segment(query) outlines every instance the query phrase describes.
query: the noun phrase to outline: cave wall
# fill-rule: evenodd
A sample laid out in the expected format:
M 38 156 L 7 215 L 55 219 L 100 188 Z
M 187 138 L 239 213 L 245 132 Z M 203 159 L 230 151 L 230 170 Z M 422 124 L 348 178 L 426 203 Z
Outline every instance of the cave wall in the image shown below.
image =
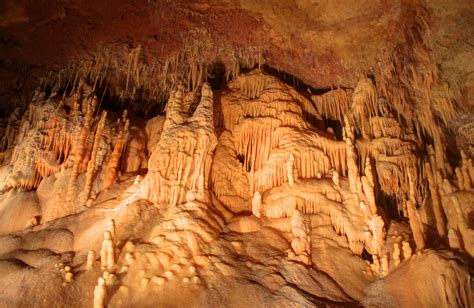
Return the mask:
M 472 54 L 473 5 L 468 1 L 312 1 L 308 0 L 222 1 L 14 1 L 0 3 L 0 267 L 6 275 L 0 281 L 1 300 L 13 305 L 44 304 L 111 306 L 170 304 L 197 306 L 234 305 L 325 305 L 410 306 L 421 305 L 470 306 L 472 299 L 474 148 Z M 49 276 L 44 289 L 38 290 L 38 280 Z M 17 297 L 21 289 L 29 296 Z

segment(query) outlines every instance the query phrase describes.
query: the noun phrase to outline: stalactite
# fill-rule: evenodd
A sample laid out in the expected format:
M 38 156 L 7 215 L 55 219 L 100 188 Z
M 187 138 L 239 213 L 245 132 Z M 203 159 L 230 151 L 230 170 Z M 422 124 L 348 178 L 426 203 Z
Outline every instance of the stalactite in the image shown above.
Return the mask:
M 357 128 L 359 128 L 364 139 L 369 139 L 370 127 L 367 127 L 368 119 L 372 116 L 377 116 L 379 113 L 379 107 L 382 104 L 378 104 L 378 99 L 377 92 L 373 83 L 369 78 L 360 78 L 353 93 L 351 111 L 353 116 L 357 124 Z
M 149 170 L 143 180 L 136 173 L 123 175 L 119 184 L 113 187 L 128 131 L 129 122 L 124 114 L 119 122 L 107 123 L 105 111 L 99 121 L 93 121 L 97 100 L 77 73 L 68 72 L 75 93 L 56 106 L 42 102 L 27 113 L 17 134 L 18 140 L 32 142 L 32 149 L 19 145 L 13 154 L 14 162 L 23 169 L 28 169 L 28 178 L 10 178 L 19 183 L 6 188 L 38 185 L 42 178 L 62 172 L 46 181 L 74 184 L 86 164 L 85 189 L 80 198 L 82 203 L 94 199 L 94 177 L 103 180 L 102 187 L 111 189 L 99 196 L 100 200 L 106 199 L 112 194 L 119 204 L 118 211 L 138 209 L 117 191 L 126 185 L 126 193 L 145 199 L 159 207 L 159 226 L 153 229 L 150 238 L 163 255 L 171 242 L 186 238 L 195 256 L 203 241 L 210 243 L 226 223 L 230 231 L 239 221 L 253 232 L 276 232 L 267 227 L 281 226 L 291 247 L 287 255 L 306 264 L 311 264 L 311 236 L 324 238 L 317 244 L 337 245 L 359 255 L 365 249 L 379 265 L 377 272 L 388 274 L 388 251 L 395 240 L 392 257 L 395 267 L 400 261 L 400 241 L 405 261 L 411 257 L 411 249 L 406 241 L 406 232 L 397 228 L 405 222 L 393 223 L 395 236 L 386 242 L 385 225 L 375 196 L 379 191 L 402 198 L 394 201 L 398 205 L 406 203 L 411 228 L 418 250 L 425 246 L 423 226 L 415 205 L 429 206 L 423 175 L 427 175 L 438 232 L 442 238 L 449 226 L 453 247 L 459 230 L 458 247 L 469 249 L 471 233 L 467 225 L 466 210 L 461 207 L 464 194 L 468 194 L 465 182 L 472 183 L 472 161 L 463 156 L 462 164 L 456 172 L 457 182 L 446 170 L 445 161 L 439 151 L 442 138 L 436 141 L 424 168 L 417 156 L 424 150 L 412 132 L 417 129 L 420 134 L 428 133 L 417 123 L 398 121 L 390 112 L 369 78 L 360 81 L 350 103 L 351 91 L 339 89 L 314 99 L 316 105 L 298 95 L 295 90 L 272 77 L 259 72 L 238 76 L 222 93 L 222 111 L 213 110 L 220 100 L 214 99 L 210 86 L 204 82 L 206 71 L 205 64 L 191 59 L 184 73 L 187 77 L 174 76 L 173 85 L 165 116 L 156 118 L 156 131 L 147 125 L 149 160 Z M 150 72 L 141 65 L 139 57 L 131 53 L 124 97 L 146 84 L 144 74 Z M 192 258 L 187 249 L 176 249 L 166 260 L 174 266 L 171 270 L 161 265 L 167 279 L 181 278 L 176 272 L 182 265 L 178 258 L 182 255 L 199 263 L 206 257 Z M 344 122 L 344 143 L 324 131 L 322 114 L 327 118 Z M 458 219 L 447 226 L 443 215 L 456 201 Z M 109 244 L 105 245 L 108 256 L 101 257 L 105 267 L 114 268 L 116 260 Z M 170 72 L 181 71 L 183 54 L 168 64 Z M 103 75 L 95 67 L 88 70 L 98 89 Z M 203 213 L 206 205 L 213 205 L 212 211 L 221 211 L 226 220 Z M 418 78 L 415 70 L 410 79 L 420 86 L 431 81 Z M 166 280 L 145 276 L 142 282 L 163 284 Z M 244 251 L 242 243 L 234 239 L 231 244 L 236 253 Z M 126 261 L 132 263 L 140 259 L 139 254 L 127 254 Z M 201 228 L 199 224 L 206 220 L 215 220 L 210 228 Z M 60 115 L 53 119 L 44 116 L 52 109 Z M 73 189 L 68 188 L 68 195 L 71 202 L 76 198 Z M 150 267 L 156 264 L 152 256 L 146 255 Z M 32 161 L 22 162 L 22 158 L 32 153 Z M 109 240 L 115 234 L 107 223 Z M 161 237 L 162 230 L 173 230 L 167 236 Z M 112 213 L 107 204 L 100 212 Z M 458 184 L 460 191 L 450 185 L 448 180 Z M 304 214 L 308 214 L 313 223 L 306 222 Z M 107 276 L 106 283 L 113 281 L 113 274 Z M 140 205 L 139 211 L 154 209 Z M 74 161 L 67 156 L 72 150 Z M 439 198 L 440 187 L 444 198 Z M 101 168 L 105 159 L 107 168 Z M 289 244 L 282 240 L 282 247 Z M 330 101 L 340 105 L 331 106 Z M 109 151 L 113 140 L 113 151 Z
M 451 173 L 450 167 L 446 159 L 445 147 L 440 128 L 441 123 L 437 123 L 436 118 L 440 118 L 445 124 L 455 115 L 455 103 L 448 85 L 440 77 L 439 68 L 429 50 L 429 43 L 431 39 L 428 23 L 424 22 L 426 15 L 420 10 L 414 10 L 409 13 L 416 17 L 411 27 L 405 27 L 403 33 L 409 44 L 402 43 L 392 50 L 387 51 L 379 63 L 379 69 L 376 73 L 376 82 L 381 95 L 391 102 L 391 106 L 404 120 L 410 130 L 417 131 L 418 138 L 423 138 L 422 134 L 428 134 L 433 138 L 436 160 L 436 164 L 432 164 L 436 171 L 441 170 L 444 176 Z
M 365 217 L 347 211 L 347 204 L 343 205 L 341 199 L 329 199 L 329 195 L 334 197 L 338 195 L 327 193 L 326 196 L 322 193 L 318 192 L 317 187 L 321 192 L 326 189 L 331 190 L 329 183 L 318 181 L 319 186 L 311 185 L 312 191 L 297 187 L 303 183 L 294 186 L 297 189 L 291 197 L 284 193 L 282 199 L 276 197 L 282 188 L 276 187 L 271 191 L 264 194 L 263 199 L 265 217 L 274 218 L 291 217 L 296 209 L 306 214 L 324 214 L 329 215 L 332 226 L 337 233 L 346 236 L 352 253 L 360 254 L 364 248 L 364 243 L 371 246 L 366 248 L 375 253 L 383 246 L 383 221 L 381 221 L 381 229 L 379 218 L 374 217 L 371 229 L 372 234 L 369 239 L 365 234 L 364 221 Z M 312 193 L 303 193 L 303 191 L 307 191 Z
M 384 136 L 388 137 L 397 138 L 403 138 L 403 131 L 398 121 L 390 116 L 373 116 L 369 118 L 372 137 L 379 138 Z
M 351 102 L 351 98 L 352 94 L 350 90 L 342 89 L 335 89 L 337 90 L 332 90 L 322 95 L 316 95 L 312 96 L 312 99 L 315 103 L 316 108 L 319 113 L 324 117 L 329 119 L 336 120 L 343 124 L 344 120 L 344 115 L 350 110 Z
M 52 151 L 41 151 L 36 154 L 36 161 L 35 163 L 37 172 L 44 178 L 59 171 L 61 166 L 60 165 L 60 164 L 56 158 L 56 152 Z

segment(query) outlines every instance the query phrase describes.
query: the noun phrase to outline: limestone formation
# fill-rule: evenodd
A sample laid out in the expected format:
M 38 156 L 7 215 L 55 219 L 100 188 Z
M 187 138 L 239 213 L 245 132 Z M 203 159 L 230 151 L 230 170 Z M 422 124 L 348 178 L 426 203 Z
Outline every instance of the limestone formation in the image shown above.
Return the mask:
M 104 278 L 100 277 L 98 280 L 98 283 L 94 290 L 94 294 L 93 307 L 96 308 L 102 308 L 106 307 L 105 303 L 105 299 L 106 299 L 108 293 L 106 284 Z
M 412 254 L 412 250 L 410 244 L 407 242 L 403 241 L 402 244 L 403 256 L 404 260 L 407 260 L 411 258 Z
M 100 253 L 101 262 L 101 266 L 106 269 L 111 270 L 115 265 L 115 253 L 114 244 L 111 233 L 108 231 L 104 232 L 104 236 Z
M 209 85 L 205 83 L 202 87 L 200 100 L 194 110 L 189 109 L 195 103 L 196 92 L 188 93 L 185 98 L 184 88 L 180 87 L 168 101 L 167 114 L 160 140 L 150 158 L 149 172 L 144 180 L 146 199 L 156 203 L 170 203 L 176 205 L 182 204 L 186 199 L 186 194 L 189 190 L 198 192 L 201 198 L 207 193 L 208 177 L 212 160 L 212 152 L 217 143 L 214 127 L 213 116 L 213 95 Z
M 422 250 L 425 246 L 425 241 L 424 237 L 423 228 L 419 219 L 418 213 L 417 212 L 412 201 L 413 200 L 408 200 L 406 204 L 410 222 L 410 226 L 412 230 L 417 250 Z
M 114 238 L 116 235 L 116 228 L 115 221 L 112 219 L 111 219 L 107 221 L 107 230 L 110 234 L 111 238 Z
M 90 196 L 92 188 L 92 178 L 96 169 L 96 162 L 98 157 L 99 151 L 99 143 L 101 139 L 102 132 L 104 128 L 108 112 L 104 111 L 99 121 L 96 132 L 95 131 L 93 146 L 91 154 L 91 158 L 88 163 L 87 166 L 86 178 L 84 190 L 80 197 L 80 201 L 83 205 L 86 203 Z
M 401 252 L 400 245 L 399 243 L 394 243 L 392 252 L 393 266 L 395 267 L 399 265 L 400 263 L 400 256 Z
M 239 69 L 257 64 L 250 55 L 234 55 L 249 65 L 233 62 L 234 71 L 225 71 L 230 79 L 220 78 L 218 65 L 212 69 L 197 61 L 206 56 L 201 50 L 176 55 L 176 59 L 153 69 L 147 61 L 156 51 L 126 45 L 126 78 L 109 85 L 110 69 L 121 60 L 111 55 L 85 68 L 84 64 L 44 82 L 26 109 L 16 110 L 0 122 L 0 128 L 5 135 L 0 142 L 0 273 L 0 287 L 6 283 L 5 302 L 15 306 L 43 305 L 48 306 L 217 306 L 312 306 L 317 305 L 428 306 L 434 302 L 447 306 L 472 306 L 469 260 L 474 254 L 472 219 L 474 194 L 472 152 L 447 142 L 450 131 L 436 122 L 451 120 L 451 105 L 431 66 L 417 69 L 426 59 L 425 49 L 418 49 L 414 57 L 382 58 L 380 65 L 390 65 L 382 75 L 361 76 L 345 86 L 317 91 L 289 85 L 288 79 L 261 65 L 240 74 Z M 156 81 L 162 105 L 152 107 L 157 97 L 143 97 L 143 91 L 153 90 L 147 79 L 155 76 L 154 69 L 166 70 L 167 77 Z M 209 14 L 210 6 L 190 3 L 181 13 L 200 19 Z M 28 297 L 25 301 L 11 296 L 23 287 Z M 168 31 L 155 34 L 154 41 L 166 39 Z M 45 277 L 45 289 L 40 291 L 37 282 Z M 399 71 L 404 64 L 409 72 Z M 92 298 L 92 284 L 97 281 Z M 416 32 L 410 39 L 419 40 Z
M 296 209 L 293 213 L 291 220 L 291 230 L 293 237 L 291 243 L 291 247 L 295 255 L 295 257 L 305 264 L 310 265 L 311 263 L 311 239 L 309 235 L 310 231 L 308 224 L 305 220 L 304 214 L 297 210 Z
M 286 169 L 287 167 L 287 171 L 288 183 L 290 186 L 293 186 L 295 181 L 294 176 L 294 157 L 291 153 L 290 156 L 287 162 Z
M 92 269 L 96 261 L 96 254 L 94 250 L 90 250 L 87 255 L 86 271 Z
M 259 218 L 262 216 L 263 207 L 262 206 L 261 194 L 257 191 L 256 191 L 252 200 L 252 214 Z

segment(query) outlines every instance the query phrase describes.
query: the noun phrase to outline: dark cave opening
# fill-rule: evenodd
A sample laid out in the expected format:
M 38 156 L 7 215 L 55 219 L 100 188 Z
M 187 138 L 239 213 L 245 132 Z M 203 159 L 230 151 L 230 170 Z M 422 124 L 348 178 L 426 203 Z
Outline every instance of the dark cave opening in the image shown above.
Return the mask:
M 225 86 L 226 82 L 226 70 L 225 65 L 221 62 L 216 62 L 210 66 L 209 75 L 207 79 L 207 81 L 210 85 L 211 87 L 214 91 L 218 90 L 222 90 Z
M 398 221 L 402 221 L 404 218 L 403 211 L 399 211 L 398 207 L 398 203 L 396 197 L 394 196 L 389 195 L 383 191 L 377 183 L 376 184 L 377 188 L 376 189 L 377 193 L 376 194 L 376 201 L 379 206 L 381 206 L 385 213 L 388 218 L 391 219 Z
M 336 120 L 326 119 L 324 119 L 326 129 L 329 128 L 331 128 L 333 132 L 336 139 L 340 141 L 344 140 L 343 139 L 343 130 L 342 123 Z
M 145 93 L 144 89 L 140 88 L 135 89 L 133 97 L 124 97 L 123 92 L 119 95 L 116 91 L 112 92 L 108 84 L 108 80 L 104 79 L 103 81 L 95 84 L 95 92 L 99 101 L 98 110 L 106 109 L 112 112 L 121 113 L 125 109 L 129 111 L 129 114 L 136 118 L 147 119 L 164 114 L 169 95 L 161 97 L 151 97 Z M 312 102 L 311 96 L 324 94 L 332 90 L 331 88 L 315 88 L 307 84 L 296 76 L 264 64 L 261 68 L 263 72 L 277 78 L 289 86 L 293 87 L 302 95 L 307 99 Z M 225 66 L 220 60 L 208 65 L 208 75 L 206 80 L 214 91 L 219 91 L 224 89 L 228 81 L 226 79 L 227 71 Z M 313 126 L 321 130 L 325 130 L 329 127 L 331 127 L 337 140 L 342 140 L 342 125 L 337 121 L 326 119 L 318 119 L 311 115 L 305 113 L 304 116 Z M 73 85 L 70 80 L 60 86 L 56 94 L 59 96 L 68 95 L 73 91 Z M 48 98 L 52 93 L 51 85 L 45 84 L 42 90 Z M 257 68 L 258 64 L 250 68 L 240 67 L 239 72 L 244 73 L 249 72 Z M 93 80 L 87 79 L 90 84 Z
M 309 99 L 311 98 L 311 95 L 321 95 L 328 92 L 332 90 L 331 88 L 315 88 L 309 85 L 296 76 L 265 64 L 262 70 L 266 73 L 277 78 L 286 84 L 294 88 L 300 92 L 304 96 Z
M 251 170 L 250 165 L 249 167 L 246 163 L 246 159 L 245 155 L 241 154 L 237 154 L 237 158 L 242 166 L 243 166 L 246 172 L 250 172 Z
M 362 259 L 371 262 L 369 263 L 373 263 L 373 258 L 371 254 L 364 248 L 361 255 Z

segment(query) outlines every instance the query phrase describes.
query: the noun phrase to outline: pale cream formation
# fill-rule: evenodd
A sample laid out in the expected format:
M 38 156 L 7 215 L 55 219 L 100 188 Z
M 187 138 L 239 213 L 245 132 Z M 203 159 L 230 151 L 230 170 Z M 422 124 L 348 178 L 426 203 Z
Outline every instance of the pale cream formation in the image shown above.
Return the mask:
M 469 263 L 474 255 L 473 213 L 474 209 L 474 170 L 471 153 L 461 151 L 456 167 L 447 162 L 442 132 L 432 121 L 444 110 L 439 106 L 423 115 L 409 114 L 411 122 L 397 114 L 406 107 L 406 97 L 399 97 L 391 106 L 386 99 L 397 97 L 390 87 L 395 81 L 389 69 L 382 84 L 375 85 L 371 78 L 361 77 L 352 89 L 331 89 L 320 95 L 305 95 L 278 79 L 257 69 L 234 77 L 222 90 L 213 90 L 204 80 L 202 68 L 195 68 L 190 75 L 192 87 L 174 84 L 163 115 L 144 119 L 123 110 L 105 110 L 86 79 L 77 78 L 69 95 L 47 97 L 39 90 L 26 111 L 16 110 L 10 117 L 0 147 L 0 279 L 1 301 L 16 306 L 124 307 L 131 306 L 231 307 L 364 305 L 373 307 L 472 306 L 472 268 Z M 127 91 L 133 91 L 142 66 L 139 48 L 129 53 L 129 76 L 125 82 Z M 450 105 L 445 101 L 446 119 L 451 115 Z M 421 138 L 429 133 L 431 145 Z M 416 110 L 427 106 L 418 100 Z

